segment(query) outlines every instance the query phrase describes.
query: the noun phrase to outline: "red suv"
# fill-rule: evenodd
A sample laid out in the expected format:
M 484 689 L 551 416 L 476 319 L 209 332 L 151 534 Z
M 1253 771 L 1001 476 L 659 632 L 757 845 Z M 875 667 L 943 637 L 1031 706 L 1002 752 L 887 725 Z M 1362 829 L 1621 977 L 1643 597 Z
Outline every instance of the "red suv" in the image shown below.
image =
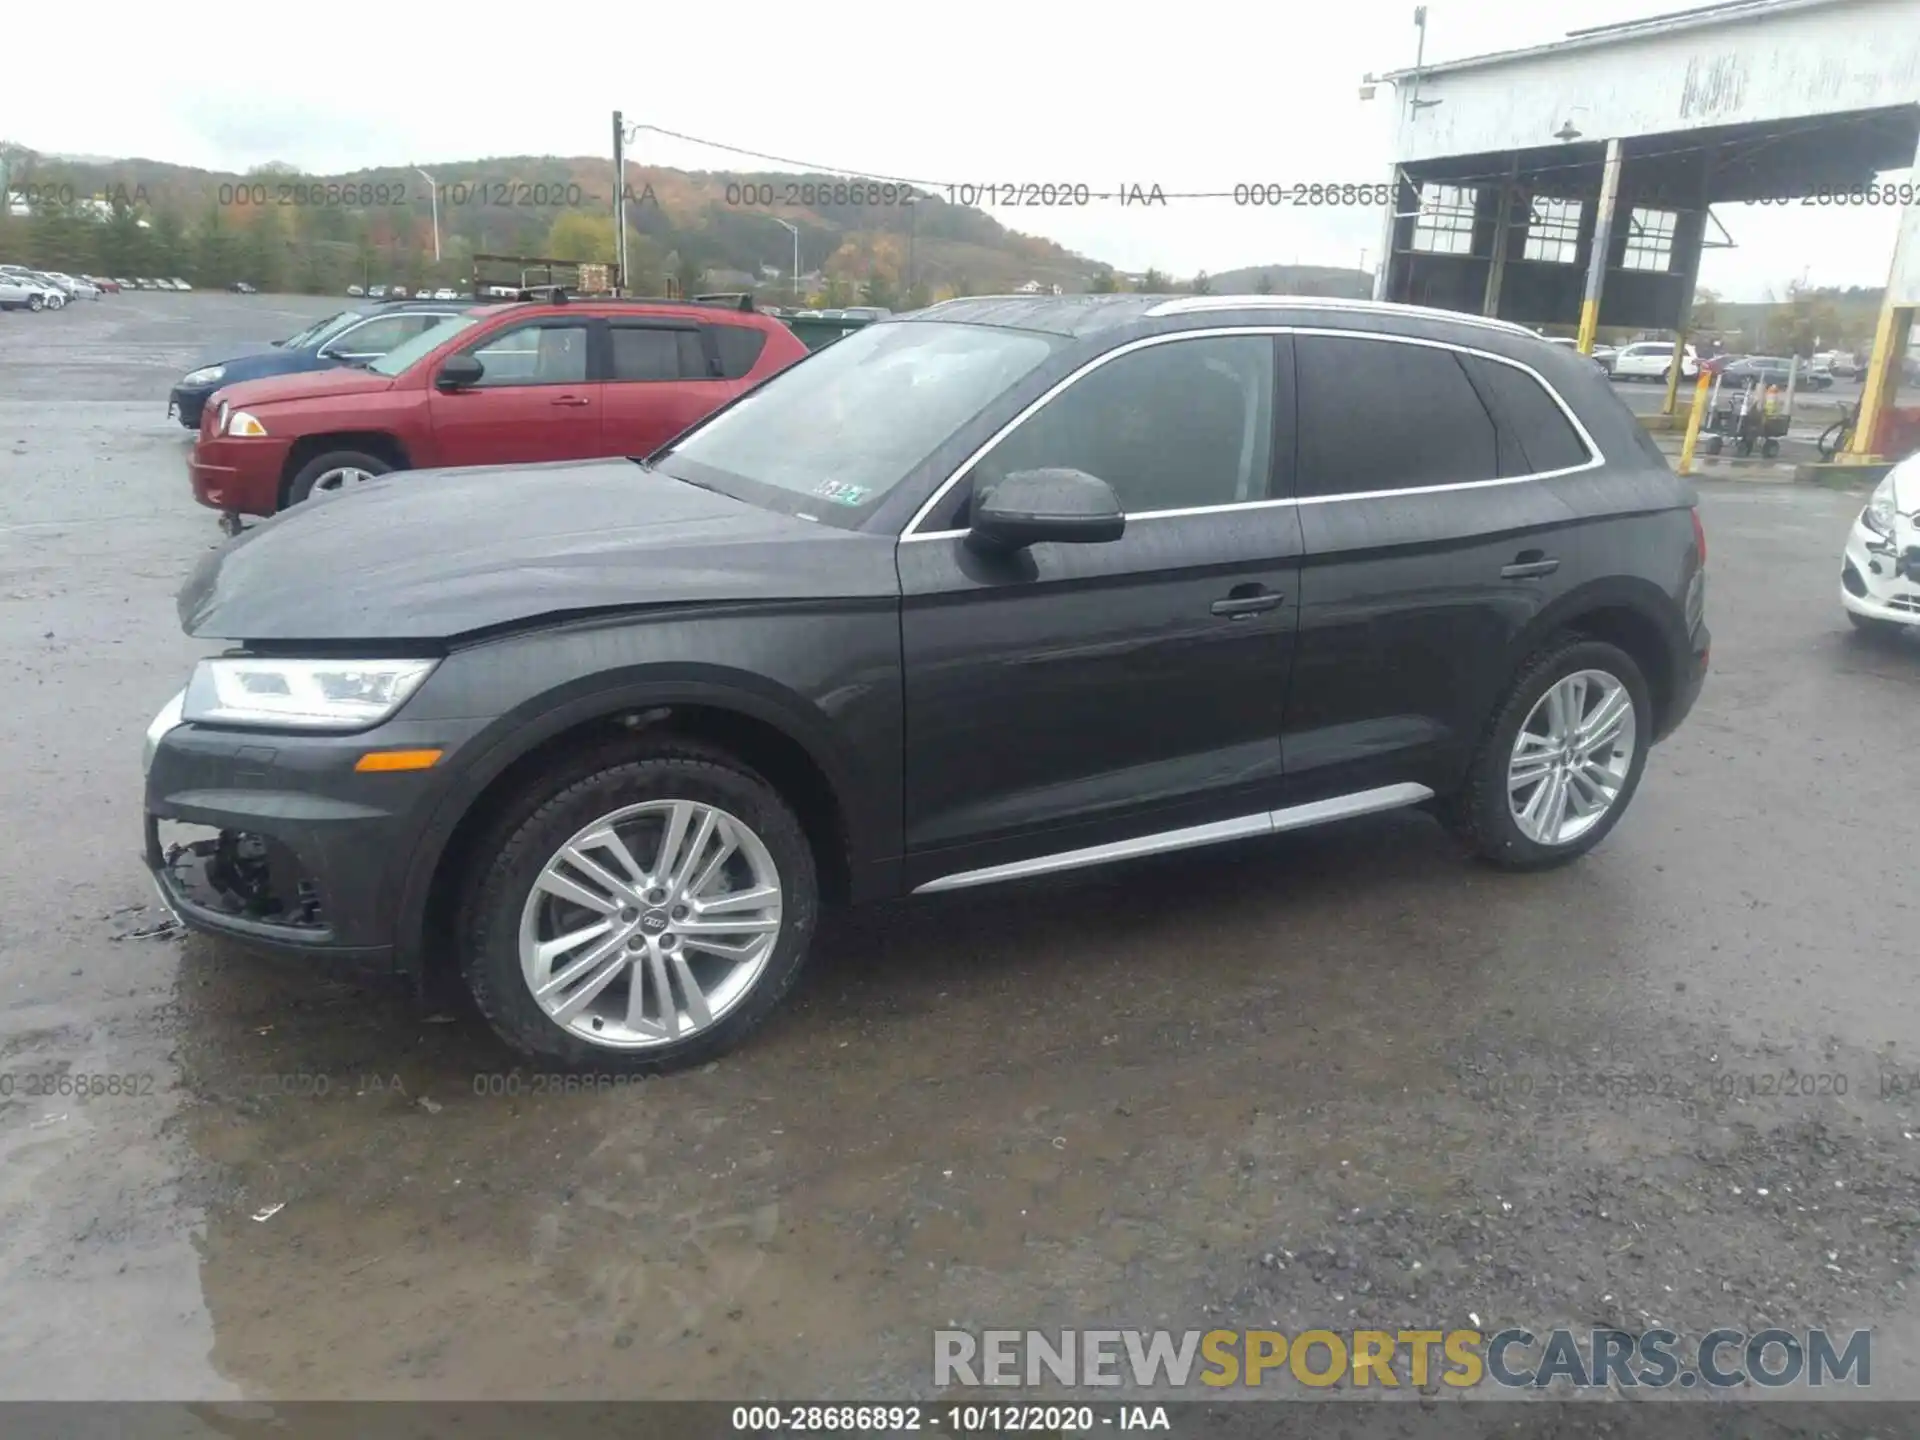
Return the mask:
M 241 382 L 217 392 L 206 405 L 188 468 L 197 501 L 231 515 L 270 515 L 313 495 L 346 488 L 392 470 L 569 460 L 650 453 L 716 409 L 807 354 L 806 346 L 775 318 L 752 311 L 688 302 L 598 300 L 519 303 L 477 307 L 452 316 L 369 364 Z

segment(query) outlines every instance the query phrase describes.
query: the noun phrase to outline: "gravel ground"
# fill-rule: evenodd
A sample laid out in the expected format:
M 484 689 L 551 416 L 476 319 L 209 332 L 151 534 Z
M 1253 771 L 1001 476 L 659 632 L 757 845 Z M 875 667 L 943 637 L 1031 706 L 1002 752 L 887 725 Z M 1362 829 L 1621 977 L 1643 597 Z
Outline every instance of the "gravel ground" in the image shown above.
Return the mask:
M 1920 645 L 1859 643 L 1835 600 L 1838 549 L 1857 498 L 1793 485 L 1705 482 L 1715 668 L 1692 720 L 1653 756 L 1633 812 L 1599 852 L 1564 872 L 1515 878 L 1464 863 L 1428 819 L 1412 813 L 981 894 L 932 898 L 829 919 L 792 1005 L 743 1051 L 704 1071 L 617 1092 L 500 1094 L 512 1062 L 468 1015 L 430 1021 L 398 990 L 166 931 L 137 858 L 140 732 L 202 648 L 178 634 L 172 592 L 218 531 L 190 498 L 165 389 L 209 347 L 285 334 L 332 303 L 267 297 L 129 294 L 47 315 L 0 314 L 0 714 L 0 1257 L 0 1398 L 903 1396 L 929 1388 L 932 1327 L 1416 1327 L 1875 1327 L 1874 1393 L 1919 1399 L 1920 1003 L 1907 884 L 1920 826 L 1900 805 L 1920 687 Z M 26 1095 L 47 1074 L 135 1076 L 135 1094 L 80 1099 Z

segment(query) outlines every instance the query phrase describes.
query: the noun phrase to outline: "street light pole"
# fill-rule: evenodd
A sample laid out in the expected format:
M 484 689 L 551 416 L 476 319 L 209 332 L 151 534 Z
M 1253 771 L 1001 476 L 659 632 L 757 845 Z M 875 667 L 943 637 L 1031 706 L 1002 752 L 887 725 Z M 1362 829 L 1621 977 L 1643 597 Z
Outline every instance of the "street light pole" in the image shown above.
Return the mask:
M 790 232 L 793 240 L 792 280 L 793 296 L 796 304 L 800 303 L 800 280 L 799 253 L 800 233 L 797 226 L 778 217 L 773 217 L 777 223 Z
M 426 180 L 429 186 L 434 244 L 434 256 L 436 267 L 441 261 L 441 243 L 437 212 L 437 183 L 429 173 L 416 167 L 416 173 Z

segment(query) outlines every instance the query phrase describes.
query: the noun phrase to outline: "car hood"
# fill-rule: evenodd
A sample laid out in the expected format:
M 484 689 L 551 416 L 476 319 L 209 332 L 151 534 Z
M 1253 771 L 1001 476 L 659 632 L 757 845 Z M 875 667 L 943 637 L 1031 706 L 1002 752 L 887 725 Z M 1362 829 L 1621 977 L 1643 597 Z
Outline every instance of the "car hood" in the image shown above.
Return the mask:
M 1901 514 L 1909 516 L 1920 516 L 1920 454 L 1916 454 L 1893 466 L 1888 476 L 1893 485 L 1895 510 Z
M 301 504 L 205 556 L 179 593 L 182 628 L 195 637 L 251 641 L 436 641 L 584 612 L 714 603 L 897 597 L 892 538 L 842 530 L 770 511 L 677 481 L 625 459 L 395 473 L 343 495 Z
M 394 378 L 343 365 L 315 371 L 277 375 L 222 384 L 219 393 L 235 409 L 287 400 L 324 398 L 342 395 L 377 392 L 392 388 Z
M 326 367 L 329 363 L 319 360 L 311 350 L 288 350 L 269 346 L 259 349 L 213 356 L 200 360 L 192 369 L 199 369 L 217 365 L 225 370 L 218 385 L 229 386 L 244 381 L 280 375 L 308 372 Z

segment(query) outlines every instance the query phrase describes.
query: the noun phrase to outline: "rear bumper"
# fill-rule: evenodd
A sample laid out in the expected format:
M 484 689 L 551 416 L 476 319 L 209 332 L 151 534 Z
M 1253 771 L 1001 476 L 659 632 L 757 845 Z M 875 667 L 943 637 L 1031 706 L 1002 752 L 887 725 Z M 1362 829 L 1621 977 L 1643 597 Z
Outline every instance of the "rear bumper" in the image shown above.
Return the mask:
M 1709 666 L 1711 633 L 1703 621 L 1696 625 L 1690 640 L 1690 653 L 1681 666 L 1672 698 L 1654 740 L 1661 740 L 1672 734 L 1689 715 L 1703 689 Z
M 269 516 L 278 510 L 280 478 L 291 442 L 272 438 L 237 439 L 205 436 L 196 443 L 187 463 L 194 498 L 202 505 L 225 512 Z

